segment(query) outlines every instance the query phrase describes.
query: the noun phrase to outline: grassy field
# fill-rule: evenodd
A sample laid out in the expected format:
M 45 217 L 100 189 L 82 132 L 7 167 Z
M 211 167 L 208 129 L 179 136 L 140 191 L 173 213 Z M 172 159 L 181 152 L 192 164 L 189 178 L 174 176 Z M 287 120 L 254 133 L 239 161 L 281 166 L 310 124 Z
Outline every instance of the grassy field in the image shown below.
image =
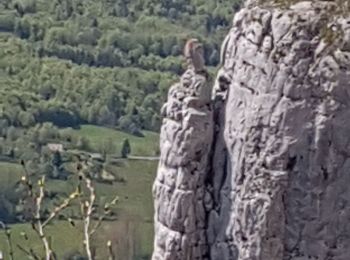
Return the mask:
M 104 145 L 111 145 L 111 144 L 115 146 L 115 150 L 118 154 L 120 153 L 123 141 L 126 137 L 129 141 L 131 146 L 131 155 L 148 156 L 154 156 L 155 152 L 159 150 L 159 134 L 157 133 L 146 131 L 143 132 L 146 137 L 139 137 L 135 136 L 119 131 L 103 127 L 96 126 L 92 125 L 84 125 L 78 130 L 73 131 L 78 135 L 87 138 L 90 142 L 92 148 L 98 150 Z
M 2 162 L 0 162 L 0 190 L 4 189 L 6 187 L 14 185 L 20 179 L 23 174 L 22 166 L 18 164 Z
M 153 244 L 153 202 L 151 194 L 151 189 L 156 170 L 157 163 L 153 161 L 126 161 L 124 166 L 119 168 L 120 172 L 127 181 L 124 183 L 115 183 L 111 185 L 99 183 L 96 184 L 96 190 L 97 194 L 100 198 L 108 200 L 115 195 L 119 195 L 119 201 L 116 207 L 118 219 L 117 221 L 105 222 L 97 234 L 96 244 L 100 249 L 100 259 L 104 259 L 102 255 L 106 252 L 101 251 L 105 244 L 109 240 L 114 241 L 118 247 L 119 255 L 128 252 L 131 243 L 134 243 L 135 249 L 141 255 L 148 255 L 151 253 Z M 64 253 L 74 249 L 81 249 L 81 227 L 74 228 L 64 221 L 56 221 L 53 225 L 48 228 L 48 234 L 53 237 L 53 246 L 61 260 Z M 41 245 L 35 234 L 31 229 L 30 224 L 17 224 L 12 226 L 13 230 L 13 241 L 22 245 L 28 246 L 30 245 L 40 253 Z M 49 187 L 55 187 L 56 190 L 64 191 L 67 187 L 64 182 L 55 180 L 48 183 Z M 7 254 L 7 249 L 5 237 L 2 230 L 0 232 L 0 249 Z M 30 238 L 29 242 L 25 240 L 19 235 L 21 231 L 26 231 Z M 16 248 L 16 259 L 25 259 L 23 254 Z M 13 167 L 18 170 L 20 166 L 12 165 L 5 165 L 9 168 Z M 122 246 L 127 236 L 131 242 Z M 16 176 L 20 177 L 20 171 Z M 2 168 L 0 172 L 2 178 Z M 5 174 L 7 180 L 8 175 Z
M 69 251 L 81 248 L 82 234 L 78 228 L 73 228 L 68 222 L 64 221 L 58 221 L 53 224 L 47 227 L 46 230 L 47 237 L 52 237 L 52 245 L 54 250 L 57 254 L 58 259 L 63 259 L 64 254 Z M 28 259 L 25 253 L 20 250 L 17 245 L 19 245 L 25 249 L 32 248 L 36 254 L 43 255 L 43 250 L 42 245 L 39 238 L 32 229 L 30 224 L 18 224 L 14 225 L 10 225 L 11 229 L 12 238 L 14 249 L 14 258 L 20 260 L 24 259 Z M 0 231 L 0 250 L 5 253 L 5 259 L 9 259 L 8 256 L 8 251 L 7 244 L 4 233 Z M 22 231 L 26 233 L 28 237 L 28 241 L 21 235 Z
M 156 173 L 157 161 L 133 161 L 123 160 L 120 165 L 116 167 L 117 175 L 124 178 L 126 182 L 117 182 L 112 184 L 96 183 L 96 192 L 99 198 L 103 201 L 107 201 L 118 194 L 119 200 L 116 206 L 117 217 L 117 221 L 105 221 L 96 235 L 94 243 L 97 247 L 98 259 L 107 259 L 106 252 L 106 241 L 112 240 L 118 259 L 122 260 L 126 259 L 136 251 L 139 257 L 146 257 L 141 259 L 148 259 L 153 247 L 153 201 L 151 193 L 152 184 Z M 91 126 L 83 126 L 81 130 L 76 131 L 77 135 L 84 136 L 89 139 L 92 145 L 98 145 L 101 139 L 107 140 L 111 137 L 117 145 L 124 138 L 129 138 L 133 151 L 133 155 L 154 155 L 150 152 L 157 147 L 158 139 L 158 135 L 154 133 L 147 133 L 145 138 L 134 137 L 120 132 L 104 128 Z M 76 227 L 72 227 L 67 221 L 56 221 L 47 228 L 48 235 L 53 237 L 52 243 L 54 249 L 58 255 L 58 259 L 63 259 L 63 255 L 68 251 L 74 250 L 78 250 L 82 251 L 82 239 L 81 224 L 77 223 Z M 30 246 L 39 253 L 42 250 L 40 242 L 36 235 L 32 230 L 30 224 L 17 224 L 12 226 L 13 240 L 15 244 L 19 244 L 28 248 Z M 23 173 L 20 165 L 8 163 L 0 163 L 0 185 L 12 185 L 19 179 Z M 67 181 L 59 180 L 49 180 L 47 184 L 47 190 L 68 193 L 73 187 Z M 7 253 L 6 240 L 3 231 L 0 231 L 0 250 L 5 252 L 5 260 Z M 15 259 L 26 259 L 23 253 L 16 246 L 15 251 Z M 22 230 L 26 232 L 30 238 L 27 242 L 19 235 Z M 67 209 L 76 211 L 76 209 Z

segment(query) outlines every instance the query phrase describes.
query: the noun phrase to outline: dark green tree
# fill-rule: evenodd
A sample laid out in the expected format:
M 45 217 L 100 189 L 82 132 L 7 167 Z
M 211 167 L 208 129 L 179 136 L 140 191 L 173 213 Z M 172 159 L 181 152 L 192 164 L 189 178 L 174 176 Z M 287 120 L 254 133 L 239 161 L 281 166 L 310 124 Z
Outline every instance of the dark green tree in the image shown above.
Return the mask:
M 59 168 L 61 167 L 63 162 L 61 154 L 59 151 L 55 151 L 52 156 L 52 161 L 51 161 L 53 166 Z
M 131 148 L 129 140 L 127 139 L 128 138 L 124 139 L 122 146 L 121 153 L 122 158 L 127 158 L 128 156 L 131 152 Z

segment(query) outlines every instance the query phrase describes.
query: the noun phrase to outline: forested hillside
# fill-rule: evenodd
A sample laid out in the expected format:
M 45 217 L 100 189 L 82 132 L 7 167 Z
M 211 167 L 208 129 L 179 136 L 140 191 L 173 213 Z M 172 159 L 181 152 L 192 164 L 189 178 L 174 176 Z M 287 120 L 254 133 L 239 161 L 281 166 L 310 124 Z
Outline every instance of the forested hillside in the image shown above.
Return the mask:
M 58 126 L 76 126 L 82 123 L 88 123 L 116 127 L 136 134 L 139 129 L 158 130 L 160 105 L 164 100 L 166 91 L 176 75 L 183 71 L 183 61 L 180 56 L 186 39 L 190 37 L 200 38 L 205 44 L 205 58 L 209 66 L 216 66 L 219 58 L 219 46 L 231 18 L 233 10 L 239 6 L 232 1 L 200 0 L 132 0 L 53 0 L 2 0 L 0 6 L 0 29 L 1 33 L 0 64 L 1 81 L 0 126 L 2 130 L 10 126 L 29 128 L 38 123 L 49 121 Z

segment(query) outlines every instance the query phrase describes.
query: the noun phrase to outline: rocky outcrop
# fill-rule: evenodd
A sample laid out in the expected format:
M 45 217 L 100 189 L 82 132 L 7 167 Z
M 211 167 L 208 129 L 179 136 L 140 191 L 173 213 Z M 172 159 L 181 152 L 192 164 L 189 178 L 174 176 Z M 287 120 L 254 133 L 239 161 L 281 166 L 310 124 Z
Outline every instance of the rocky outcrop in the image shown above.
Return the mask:
M 155 199 L 155 246 L 153 260 L 192 259 L 204 259 L 208 252 L 206 240 L 206 216 L 205 201 L 206 197 L 205 182 L 208 169 L 208 162 L 213 133 L 212 109 L 210 103 L 210 85 L 204 75 L 199 74 L 191 67 L 183 75 L 180 82 L 170 88 L 167 102 L 161 110 L 164 117 L 160 138 L 161 148 L 161 156 L 159 164 L 157 177 L 154 184 L 153 191 Z
M 327 260 L 350 260 L 350 163 L 350 96 L 350 20 L 341 17 L 337 11 L 338 7 L 331 1 L 300 2 L 289 7 L 277 7 L 272 4 L 258 5 L 253 1 L 249 1 L 244 8 L 235 15 L 232 27 L 222 46 L 222 65 L 213 88 L 212 108 L 194 110 L 206 114 L 193 124 L 184 123 L 186 111 L 182 103 L 177 105 L 181 111 L 175 124 L 170 126 L 169 112 L 162 128 L 161 147 L 162 157 L 155 186 L 156 210 L 156 228 L 155 259 L 269 260 Z M 202 167 L 194 181 L 190 172 L 179 171 L 181 162 L 198 162 Z M 187 179 L 195 185 L 182 189 L 178 187 Z M 195 234 L 189 243 L 182 243 L 187 234 Z M 186 135 L 182 133 L 185 128 L 201 134 Z M 202 151 L 201 156 L 195 157 L 196 150 Z M 186 192 L 192 195 L 184 199 Z M 193 220 L 189 225 L 185 218 Z M 203 151 L 210 147 L 210 151 Z

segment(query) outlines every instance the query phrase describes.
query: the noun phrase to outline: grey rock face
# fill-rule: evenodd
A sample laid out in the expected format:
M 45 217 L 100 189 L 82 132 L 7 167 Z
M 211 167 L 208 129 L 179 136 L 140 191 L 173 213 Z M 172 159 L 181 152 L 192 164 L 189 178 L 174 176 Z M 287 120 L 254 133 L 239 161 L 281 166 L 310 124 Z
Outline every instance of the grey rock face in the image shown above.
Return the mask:
M 210 103 L 211 87 L 204 76 L 195 73 L 194 69 L 188 69 L 181 78 L 181 81 L 170 88 L 167 102 L 162 109 L 164 119 L 161 131 L 160 141 L 161 145 L 161 156 L 158 170 L 158 174 L 153 187 L 153 192 L 155 199 L 155 230 L 156 234 L 153 258 L 155 260 L 190 259 L 205 259 L 208 254 L 208 248 L 206 240 L 206 193 L 205 182 L 208 169 L 208 161 L 212 143 L 213 131 L 212 109 Z
M 267 260 L 350 260 L 350 46 L 350 20 L 331 15 L 333 2 L 300 2 L 283 11 L 275 7 L 258 7 L 251 0 L 248 6 L 235 15 L 232 27 L 222 46 L 221 59 L 222 65 L 213 88 L 212 109 L 202 106 L 189 110 L 196 113 L 195 120 L 189 121 L 184 115 L 189 113 L 183 101 L 179 103 L 181 113 L 174 122 L 169 98 L 161 138 L 162 157 L 155 186 L 156 210 L 156 226 L 155 259 Z M 178 209 L 180 189 L 190 193 L 181 203 L 183 208 Z M 200 170 L 194 179 L 190 162 L 199 162 Z M 183 135 L 184 127 L 201 134 Z M 190 239 L 191 243 L 179 243 L 190 234 L 197 234 Z M 195 150 L 203 151 L 197 158 Z M 179 188 L 178 183 L 185 184 L 185 188 Z M 184 216 L 192 220 L 189 225 Z M 182 165 L 188 165 L 185 172 Z

